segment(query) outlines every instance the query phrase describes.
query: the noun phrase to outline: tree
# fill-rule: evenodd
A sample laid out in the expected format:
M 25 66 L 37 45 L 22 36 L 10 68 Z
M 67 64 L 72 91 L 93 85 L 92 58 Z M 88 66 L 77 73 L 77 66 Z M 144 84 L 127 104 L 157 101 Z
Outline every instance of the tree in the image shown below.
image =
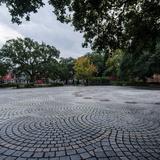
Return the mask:
M 151 63 L 150 63 L 152 74 L 153 76 L 154 73 L 159 74 L 160 74 L 160 40 L 158 41 L 157 42 L 155 50 L 155 54 L 151 55 L 150 59 Z
M 135 80 L 133 79 L 137 78 L 141 80 L 146 81 L 147 77 L 150 77 L 154 75 L 152 74 L 160 74 L 160 41 L 157 41 L 156 44 L 156 46 L 154 50 L 152 50 L 149 48 L 144 48 L 139 54 L 139 56 L 137 56 L 133 54 L 127 54 L 125 53 L 122 59 L 122 61 L 120 67 L 120 72 L 121 78 L 126 79 Z
M 77 31 L 83 32 L 85 40 L 84 46 L 90 43 L 92 47 L 101 50 L 106 50 L 110 51 L 119 48 L 126 48 L 135 53 L 141 51 L 142 48 L 148 46 L 148 41 L 152 41 L 151 48 L 155 48 L 155 42 L 157 38 L 160 34 L 160 7 L 159 0 L 110 0 L 53 0 L 48 0 L 49 4 L 54 7 L 53 8 L 54 13 L 57 15 L 57 19 L 61 21 L 66 23 L 71 22 Z M 33 0 L 35 1 L 27 0 L 23 1 L 13 0 L 0 0 L 0 4 L 5 3 L 12 17 L 13 22 L 21 23 L 21 18 L 25 17 L 29 21 L 31 11 L 32 12 L 36 13 L 41 6 L 42 8 L 44 4 L 42 0 Z
M 95 65 L 97 69 L 97 74 L 95 75 L 99 77 L 103 76 L 103 74 L 106 68 L 106 63 L 107 59 L 106 54 L 102 52 L 97 52 L 95 51 L 91 53 L 88 53 L 84 56 L 88 57 L 89 57 L 89 58 L 91 62 L 91 63 Z
M 144 49 L 138 59 L 137 59 L 134 57 L 133 61 L 134 59 L 135 64 L 133 68 L 135 76 L 143 80 L 144 81 L 146 81 L 147 77 L 150 77 L 154 75 L 152 74 L 160 74 L 160 44 L 158 41 L 156 45 L 155 51 L 151 51 L 151 50 Z
M 106 63 L 106 69 L 107 67 L 106 72 L 107 75 L 119 77 L 120 67 L 122 60 L 124 54 L 122 50 L 118 49 L 114 51 L 108 59 Z
M 119 75 L 120 79 L 128 81 L 129 80 L 133 80 L 135 77 L 133 70 L 134 66 L 135 61 L 134 63 L 133 59 L 133 55 L 131 54 L 124 53 L 124 57 L 123 55 L 122 60 L 120 66 Z
M 57 60 L 56 59 L 52 59 L 49 63 L 49 61 L 44 63 L 41 65 L 39 65 L 39 73 L 37 75 L 37 79 L 41 79 L 41 78 L 45 79 L 46 83 L 48 83 L 48 79 L 55 80 L 59 78 L 59 64 Z
M 25 17 L 26 20 L 30 20 L 30 13 L 37 13 L 37 12 L 39 8 L 44 6 L 44 2 L 43 4 L 42 0 L 33 0 L 35 1 L 29 0 L 21 1 L 15 0 L 17 1 L 13 0 L 0 0 L 0 6 L 3 3 L 5 3 L 7 8 L 8 8 L 9 12 L 12 17 L 12 22 L 15 22 L 19 24 L 21 23 L 21 18 Z
M 82 79 L 88 81 L 89 78 L 93 76 L 94 72 L 95 74 L 97 70 L 95 66 L 95 65 L 92 64 L 89 58 L 90 57 L 86 57 L 85 56 L 78 58 L 75 63 L 74 70 L 75 68 L 75 74 L 78 79 Z
M 59 57 L 59 52 L 55 47 L 47 45 L 44 43 L 40 44 L 28 38 L 23 39 L 19 38 L 18 39 L 14 39 L 7 41 L 0 51 L 0 57 L 1 61 L 9 66 L 18 75 L 22 74 L 23 72 L 28 77 L 31 82 L 34 82 L 38 77 L 49 78 L 50 74 L 52 73 L 51 70 L 54 71 L 54 64 L 58 63 L 56 59 L 57 58 Z
M 6 66 L 4 63 L 0 62 L 0 78 L 6 74 L 8 70 L 7 64 Z
M 159 66 L 157 59 L 160 53 L 156 51 L 157 42 L 160 36 L 160 5 L 159 0 L 84 0 L 48 0 L 49 4 L 53 7 L 53 11 L 56 15 L 58 20 L 62 22 L 70 23 L 74 26 L 76 31 L 81 31 L 84 35 L 85 41 L 83 45 L 84 47 L 91 44 L 92 49 L 97 50 L 108 53 L 109 55 L 118 48 L 123 50 L 125 53 L 122 61 L 121 70 L 121 75 L 127 75 L 131 78 L 137 76 L 143 78 L 150 75 L 155 72 L 157 72 L 157 66 Z M 35 1 L 28 0 L 24 1 L 12 0 L 0 0 L 0 4 L 4 3 L 9 10 L 12 17 L 12 21 L 17 23 L 21 23 L 21 18 L 25 17 L 29 21 L 31 11 L 32 12 L 37 12 L 40 7 L 43 7 L 44 4 L 42 0 L 33 0 Z M 147 66 L 143 70 L 143 62 Z M 122 71 L 126 70 L 126 72 Z
M 73 80 L 74 78 L 74 67 L 73 69 L 74 65 L 74 61 L 76 61 L 71 57 L 67 58 L 61 58 L 59 62 L 59 76 L 62 81 L 65 81 L 66 85 L 68 82 L 68 80 Z

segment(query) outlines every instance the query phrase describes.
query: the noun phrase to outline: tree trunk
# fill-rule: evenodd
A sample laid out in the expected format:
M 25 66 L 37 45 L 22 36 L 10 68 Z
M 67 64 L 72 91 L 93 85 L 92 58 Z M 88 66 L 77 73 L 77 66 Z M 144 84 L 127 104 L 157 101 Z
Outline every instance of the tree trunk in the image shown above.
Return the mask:
M 68 79 L 66 79 L 65 82 L 66 86 L 68 83 Z
M 87 80 L 86 78 L 86 84 L 88 87 L 89 82 L 88 78 Z
M 72 83 L 74 86 L 75 84 L 75 82 L 73 78 Z
M 79 85 L 79 79 L 77 79 L 77 85 Z
M 35 82 L 35 77 L 36 76 L 32 75 L 30 77 L 30 83 L 34 84 Z

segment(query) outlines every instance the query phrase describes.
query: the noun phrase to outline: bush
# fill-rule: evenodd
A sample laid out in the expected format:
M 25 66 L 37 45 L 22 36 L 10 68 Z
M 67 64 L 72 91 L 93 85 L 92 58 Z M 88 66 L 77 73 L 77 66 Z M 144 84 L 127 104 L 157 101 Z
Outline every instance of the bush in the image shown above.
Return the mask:
M 63 83 L 55 82 L 56 83 L 46 84 L 25 84 L 24 87 L 21 88 L 39 88 L 46 87 L 50 87 L 63 86 Z
M 17 87 L 17 84 L 13 83 L 2 83 L 1 85 L 0 83 L 0 88 L 4 88 Z
M 51 87 L 62 86 L 65 84 L 61 83 L 59 83 L 55 82 L 57 83 L 45 84 L 36 84 L 30 83 L 26 84 L 12 83 L 4 84 L 0 84 L 0 88 L 11 88 L 9 87 L 14 88 L 20 88 L 18 89 L 23 88 L 36 88 L 47 87 Z
M 56 86 L 54 87 L 59 86 L 64 86 L 64 84 L 59 82 L 55 82 L 57 83 L 51 83 L 50 85 L 51 87 L 54 86 L 52 87 Z
M 34 88 L 36 86 L 32 83 L 28 83 L 28 84 L 21 85 L 21 88 Z
M 110 84 L 110 80 L 106 77 L 93 77 L 88 80 L 88 85 L 109 85 Z
M 111 85 L 124 86 L 149 86 L 149 84 L 144 82 L 132 81 L 111 81 Z

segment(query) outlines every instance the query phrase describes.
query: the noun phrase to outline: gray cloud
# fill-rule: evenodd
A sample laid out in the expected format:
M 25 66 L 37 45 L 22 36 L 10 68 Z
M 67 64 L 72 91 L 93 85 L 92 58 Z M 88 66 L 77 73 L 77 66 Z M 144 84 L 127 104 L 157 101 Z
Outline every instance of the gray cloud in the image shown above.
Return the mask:
M 11 18 L 5 6 L 0 6 L 0 27 L 3 28 L 3 32 L 4 30 L 6 32 L 2 34 L 2 29 L 0 31 L 0 40 L 1 46 L 4 41 L 14 37 L 29 37 L 37 41 L 42 42 L 42 41 L 46 43 L 54 46 L 61 51 L 61 56 L 67 57 L 71 56 L 73 57 L 77 57 L 83 55 L 87 52 L 91 50 L 90 49 L 82 48 L 81 44 L 82 44 L 83 41 L 82 34 L 78 33 L 79 32 L 74 32 L 74 28 L 67 24 L 63 24 L 56 20 L 56 16 L 52 13 L 52 8 L 51 10 L 50 6 L 46 5 L 45 7 L 41 8 L 37 14 L 32 14 L 31 17 L 31 21 L 29 22 L 23 21 L 22 25 L 12 24 L 10 20 L 11 20 Z M 10 34 L 5 37 L 4 35 L 9 32 L 7 31 L 10 30 Z

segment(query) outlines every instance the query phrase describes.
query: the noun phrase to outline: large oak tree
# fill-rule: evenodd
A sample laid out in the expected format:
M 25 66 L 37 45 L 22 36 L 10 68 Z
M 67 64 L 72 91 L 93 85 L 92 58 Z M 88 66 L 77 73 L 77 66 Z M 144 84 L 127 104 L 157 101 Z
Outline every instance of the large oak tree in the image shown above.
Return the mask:
M 6 42 L 3 46 L 0 51 L 0 60 L 5 64 L 11 67 L 9 68 L 17 74 L 17 75 L 21 75 L 23 72 L 28 77 L 31 82 L 33 82 L 38 78 L 49 78 L 49 77 L 54 79 L 57 74 L 56 69 L 58 63 L 56 58 L 58 58 L 60 53 L 55 47 L 44 44 L 46 43 L 39 44 L 38 42 L 34 41 L 29 38 L 24 38 L 26 39 L 17 38 L 19 39 L 13 39 Z

